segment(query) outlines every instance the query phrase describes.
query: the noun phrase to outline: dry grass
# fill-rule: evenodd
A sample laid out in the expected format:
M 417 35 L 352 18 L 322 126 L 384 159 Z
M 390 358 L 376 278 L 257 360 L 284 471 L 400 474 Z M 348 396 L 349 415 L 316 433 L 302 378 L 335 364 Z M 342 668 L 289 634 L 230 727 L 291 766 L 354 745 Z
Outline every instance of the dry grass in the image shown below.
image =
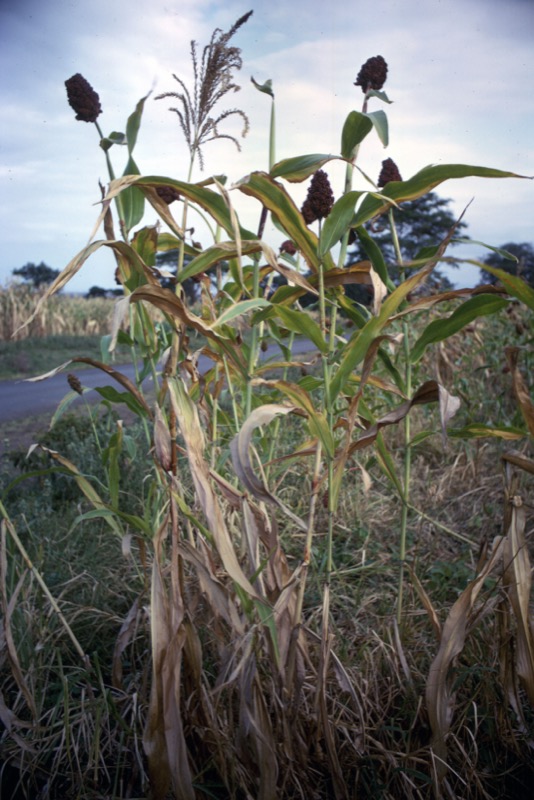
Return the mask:
M 114 305 L 112 299 L 75 297 L 66 295 L 54 295 L 42 306 L 38 314 L 27 327 L 22 327 L 30 315 L 38 301 L 45 293 L 44 289 L 38 291 L 27 285 L 12 284 L 0 289 L 0 340 L 23 339 L 61 335 L 102 335 L 109 332 Z
M 445 465 L 435 449 L 422 447 L 416 456 L 413 503 L 425 516 L 413 514 L 408 561 L 413 571 L 402 629 L 398 630 L 394 619 L 396 542 L 400 506 L 374 466 L 367 464 L 374 484 L 367 494 L 359 484 L 348 490 L 341 508 L 330 594 L 331 631 L 326 652 L 321 641 L 323 588 L 318 562 L 327 519 L 322 507 L 317 518 L 317 547 L 308 581 L 302 625 L 291 634 L 285 621 L 293 590 L 277 588 L 277 569 L 285 572 L 284 586 L 300 573 L 300 537 L 293 524 L 278 513 L 278 546 L 272 514 L 226 486 L 200 501 L 219 507 L 244 566 L 253 555 L 248 505 L 259 528 L 259 550 L 278 553 L 254 590 L 280 610 L 273 623 L 262 627 L 227 573 L 232 565 L 222 563 L 205 531 L 193 549 L 186 540 L 165 543 L 165 526 L 159 531 L 161 554 L 152 563 L 141 537 L 129 540 L 123 557 L 103 530 L 96 545 L 108 553 L 103 581 L 111 589 L 103 607 L 97 582 L 83 568 L 83 552 L 53 592 L 65 618 L 64 625 L 41 592 L 4 524 L 4 630 L 13 632 L 20 669 L 18 680 L 10 648 L 4 649 L 3 717 L 11 732 L 3 741 L 3 757 L 21 769 L 26 788 L 52 786 L 51 798 L 147 797 L 146 720 L 160 708 L 150 691 L 148 594 L 149 573 L 159 574 L 151 608 L 168 608 L 168 593 L 180 592 L 182 612 L 180 639 L 173 641 L 164 627 L 153 655 L 160 658 L 161 692 L 175 694 L 194 797 L 245 797 L 324 798 L 331 797 L 432 798 L 444 758 L 434 743 L 427 684 L 451 608 L 484 565 L 477 548 L 503 532 L 501 510 L 506 506 L 498 446 L 466 447 L 451 442 Z M 466 641 L 447 671 L 447 717 L 445 798 L 528 797 L 532 716 L 512 664 L 518 632 L 507 608 L 505 574 L 497 567 L 466 616 Z M 285 474 L 283 501 L 299 514 L 305 473 L 295 468 Z M 200 470 L 204 469 L 193 444 L 199 432 L 193 417 L 182 420 L 186 447 Z M 168 568 L 174 545 L 180 555 L 182 580 L 174 585 Z M 72 646 L 69 628 L 90 656 L 90 668 Z M 527 506 L 524 537 L 532 538 L 534 519 Z M 112 661 L 104 645 L 96 649 L 95 641 L 107 642 L 117 640 Z M 513 498 L 529 495 L 530 482 L 513 488 Z M 181 664 L 178 673 L 165 667 L 169 652 Z M 476 542 L 476 549 L 445 531 L 445 527 Z M 175 495 L 188 497 L 193 487 L 185 484 Z M 281 661 L 272 651 L 276 641 L 282 649 Z M 393 433 L 388 443 L 396 453 Z

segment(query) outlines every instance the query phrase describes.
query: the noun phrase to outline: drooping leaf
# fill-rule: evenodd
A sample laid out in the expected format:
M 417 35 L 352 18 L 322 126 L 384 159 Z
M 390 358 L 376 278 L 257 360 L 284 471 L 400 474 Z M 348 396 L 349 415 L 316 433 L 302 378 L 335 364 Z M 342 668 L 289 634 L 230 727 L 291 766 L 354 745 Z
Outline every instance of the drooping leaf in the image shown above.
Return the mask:
M 446 737 L 449 732 L 454 709 L 454 697 L 449 678 L 449 673 L 454 660 L 463 650 L 468 627 L 471 621 L 474 604 L 486 578 L 502 555 L 503 549 L 503 541 L 501 538 L 489 559 L 472 582 L 471 581 L 454 604 L 442 628 L 439 650 L 429 670 L 426 688 L 426 701 L 432 733 L 432 748 L 436 757 L 435 764 L 437 783 L 437 796 L 440 796 L 440 786 L 447 773 L 447 750 Z
M 447 339 L 459 331 L 475 319 L 479 317 L 495 313 L 508 305 L 508 301 L 499 296 L 482 294 L 471 298 L 457 308 L 450 316 L 432 321 L 423 331 L 411 350 L 410 359 L 412 363 L 416 363 L 420 360 L 429 344 Z
M 483 167 L 457 164 L 445 164 L 441 165 L 431 165 L 424 168 L 411 178 L 405 181 L 389 183 L 385 186 L 380 196 L 368 195 L 362 202 L 353 221 L 353 226 L 361 225 L 389 208 L 391 199 L 397 203 L 415 199 L 427 193 L 446 180 L 470 177 L 495 178 L 523 178 L 527 177 L 512 172 Z
M 199 184 L 186 182 L 160 176 L 139 176 L 129 175 L 111 182 L 106 200 L 111 199 L 129 186 L 135 186 L 142 188 L 155 189 L 159 186 L 168 186 L 175 189 L 184 197 L 201 207 L 218 224 L 231 236 L 233 236 L 233 226 L 230 212 L 221 194 Z M 256 235 L 240 227 L 240 234 L 242 239 L 254 239 Z
M 383 283 L 387 286 L 390 291 L 394 291 L 395 285 L 389 276 L 387 266 L 380 248 L 363 226 L 356 229 L 356 232 L 365 253 L 371 261 L 374 269 L 380 277 Z
M 257 90 L 261 92 L 269 95 L 274 98 L 274 93 L 272 87 L 272 80 L 270 79 L 266 80 L 263 84 L 259 84 L 251 75 L 251 81 Z
M 326 342 L 319 326 L 311 316 L 305 313 L 280 305 L 272 305 L 272 313 L 279 317 L 285 326 L 290 330 L 300 334 L 307 338 L 323 353 L 328 353 L 328 343 Z
M 388 121 L 387 116 L 383 110 L 378 110 L 373 112 L 367 112 L 367 116 L 372 122 L 373 126 L 374 126 L 378 136 L 384 147 L 387 147 L 389 143 Z
M 375 441 L 382 428 L 401 422 L 415 405 L 426 404 L 438 401 L 440 408 L 440 416 L 443 433 L 446 426 L 459 407 L 460 403 L 457 398 L 449 394 L 443 386 L 436 381 L 432 380 L 426 382 L 420 386 L 410 399 L 390 411 L 379 419 L 364 432 L 359 437 L 349 448 L 349 454 L 368 446 Z
M 534 310 L 534 289 L 530 286 L 522 279 L 505 271 L 477 261 L 468 261 L 494 275 L 504 286 L 510 295 L 515 296 L 532 310 Z
M 171 401 L 185 443 L 189 466 L 198 499 L 217 549 L 218 554 L 230 578 L 251 597 L 256 597 L 256 592 L 245 575 L 240 564 L 229 532 L 227 528 L 219 501 L 211 484 L 210 469 L 204 457 L 204 437 L 197 409 L 188 394 L 185 386 L 180 379 L 173 378 L 168 381 Z
M 322 444 L 326 452 L 330 457 L 334 457 L 335 447 L 335 443 L 324 413 L 317 410 L 313 401 L 306 389 L 300 385 L 283 380 L 273 380 L 271 381 L 262 381 L 262 385 L 271 386 L 284 393 L 295 406 L 305 411 L 308 418 L 308 424 L 311 435 L 317 438 Z
M 171 317 L 191 327 L 209 339 L 227 355 L 231 363 L 238 369 L 242 376 L 246 378 L 247 372 L 246 364 L 238 350 L 233 343 L 214 330 L 201 318 L 192 313 L 178 296 L 172 292 L 159 286 L 151 286 L 145 285 L 135 290 L 131 296 L 131 301 L 136 302 L 143 300 L 148 301 Z
M 504 550 L 504 588 L 509 597 L 515 618 L 517 629 L 517 643 L 515 655 L 516 671 L 522 686 L 532 706 L 534 706 L 534 629 L 532 625 L 531 600 L 532 572 L 525 533 L 526 521 L 525 505 L 517 494 L 517 483 L 512 465 L 507 462 L 505 470 L 505 484 L 508 509 L 505 515 L 506 535 Z
M 352 372 L 363 359 L 372 342 L 390 320 L 391 316 L 397 309 L 409 293 L 429 275 L 434 267 L 430 266 L 413 275 L 397 287 L 383 303 L 379 314 L 370 318 L 361 330 L 356 333 L 354 337 L 344 349 L 344 353 L 340 364 L 331 382 L 331 397 L 333 401 L 343 389 Z
M 305 180 L 331 160 L 339 160 L 339 157 L 329 154 L 311 154 L 284 159 L 274 165 L 270 172 L 271 178 L 282 178 L 290 182 L 301 182 Z
M 227 324 L 238 317 L 260 308 L 271 308 L 271 303 L 263 298 L 253 298 L 235 303 L 234 303 L 225 310 L 210 327 L 213 329 L 220 327 Z
M 241 429 L 231 442 L 230 449 L 234 469 L 243 486 L 258 499 L 278 506 L 303 530 L 307 529 L 306 524 L 269 491 L 266 485 L 256 475 L 252 466 L 250 451 L 254 431 L 260 426 L 269 424 L 275 417 L 295 412 L 295 407 L 278 404 L 264 404 L 255 409 L 245 421 Z

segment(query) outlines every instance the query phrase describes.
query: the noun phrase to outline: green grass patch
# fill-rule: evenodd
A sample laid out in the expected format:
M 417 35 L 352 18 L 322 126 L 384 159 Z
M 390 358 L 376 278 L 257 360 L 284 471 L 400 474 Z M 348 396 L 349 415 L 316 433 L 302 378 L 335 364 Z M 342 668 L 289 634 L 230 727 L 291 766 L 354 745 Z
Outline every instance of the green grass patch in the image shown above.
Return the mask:
M 16 341 L 0 341 L 0 380 L 23 378 L 45 373 L 74 357 L 81 356 L 102 360 L 101 345 L 101 338 L 97 336 L 83 335 L 53 335 L 37 338 L 32 338 Z M 118 348 L 115 357 L 115 362 L 121 363 L 128 359 L 129 355 L 127 348 Z M 83 369 L 83 365 L 76 365 L 77 370 Z

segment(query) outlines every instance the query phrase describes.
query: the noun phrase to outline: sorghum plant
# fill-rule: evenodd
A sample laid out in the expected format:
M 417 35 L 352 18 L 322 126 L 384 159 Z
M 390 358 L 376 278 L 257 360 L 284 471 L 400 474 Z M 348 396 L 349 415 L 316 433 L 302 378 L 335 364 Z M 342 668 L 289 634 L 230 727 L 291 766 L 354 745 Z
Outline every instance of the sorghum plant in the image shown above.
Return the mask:
M 512 172 L 458 164 L 425 167 L 404 181 L 391 158 L 385 162 L 376 186 L 352 187 L 361 144 L 374 129 L 385 146 L 389 139 L 386 112 L 367 110 L 371 102 L 389 103 L 383 88 L 389 70 L 382 55 L 364 63 L 355 82 L 364 94 L 362 111 L 351 110 L 341 130 L 339 155 L 301 155 L 272 164 L 269 171 L 254 171 L 227 189 L 218 178 L 191 183 L 192 163 L 206 143 L 222 136 L 218 126 L 232 113 L 248 119 L 240 109 L 211 116 L 216 103 L 236 87 L 230 71 L 241 68 L 241 51 L 228 43 L 251 14 L 247 14 L 226 33 L 216 30 L 200 58 L 192 43 L 193 88 L 178 76 L 177 114 L 191 154 L 188 178 L 137 175 L 133 169 L 109 185 L 100 222 L 110 214 L 110 201 L 117 200 L 119 213 L 135 201 L 119 204 L 134 189 L 160 214 L 162 227 L 132 228 L 132 215 L 120 219 L 124 242 L 108 238 L 94 241 L 71 261 L 49 292 L 65 284 L 101 246 L 114 250 L 125 298 L 119 302 L 113 338 L 131 342 L 145 362 L 136 386 L 106 365 L 124 392 L 104 392 L 107 402 L 127 402 L 149 430 L 154 465 L 146 514 L 137 516 L 121 506 L 120 475 L 111 469 L 113 484 L 104 498 L 64 459 L 94 509 L 118 536 L 137 536 L 149 552 L 152 679 L 143 740 L 154 798 L 164 798 L 170 786 L 179 799 L 192 800 L 214 774 L 228 796 L 280 797 L 355 797 L 367 734 L 360 694 L 336 652 L 330 614 L 338 509 L 349 472 L 366 448 L 374 448 L 375 463 L 398 492 L 403 510 L 398 532 L 405 537 L 410 501 L 410 428 L 405 427 L 405 474 L 399 477 L 385 432 L 407 419 L 415 406 L 436 403 L 443 437 L 459 403 L 430 371 L 415 387 L 414 372 L 427 350 L 478 318 L 506 307 L 512 296 L 534 309 L 533 292 L 521 281 L 496 270 L 503 288 L 483 287 L 418 297 L 417 291 L 443 259 L 454 230 L 414 265 L 401 265 L 401 283 L 394 285 L 369 225 L 394 207 L 429 192 L 445 180 L 472 177 L 502 179 L 522 177 Z M 445 686 L 450 661 L 441 649 L 427 694 L 434 744 L 444 765 L 449 700 Z M 261 219 L 270 214 L 284 241 L 279 251 L 241 224 L 232 203 L 232 193 L 240 193 L 257 205 Z M 175 221 L 168 202 L 177 199 L 209 221 L 214 241 L 206 248 L 186 243 L 186 226 Z M 162 287 L 154 265 L 156 253 L 177 248 L 191 258 L 176 272 L 177 293 Z M 85 100 L 71 89 L 69 99 L 81 119 L 95 122 L 101 110 L 97 97 L 74 75 Z M 434 770 L 431 751 L 406 757 L 412 771 L 441 785 L 444 769 Z M 414 339 L 407 321 L 400 349 L 395 324 L 449 304 Z M 307 606 L 307 585 L 312 570 L 323 571 L 321 614 L 311 615 Z M 346 163 L 346 178 L 336 198 L 323 167 L 332 159 Z M 178 288 L 189 277 L 198 277 L 202 290 L 201 310 L 190 306 Z M 349 236 L 357 236 L 369 258 L 347 268 L 344 257 Z M 373 291 L 371 308 L 350 301 L 343 288 L 361 282 Z M 312 179 L 305 205 L 299 210 L 287 185 Z M 476 594 L 504 546 L 483 566 L 459 614 Z M 137 135 L 144 99 L 130 120 L 125 137 L 130 155 Z M 293 508 L 283 498 L 291 474 L 296 474 L 301 502 Z M 145 374 L 153 374 L 156 401 L 147 401 L 140 382 Z M 345 688 L 344 703 L 334 705 L 330 691 L 336 680 Z M 267 362 L 258 358 L 258 338 L 268 340 Z M 165 325 L 153 324 L 149 305 L 163 313 Z M 304 339 L 312 356 L 301 357 L 293 346 Z M 199 351 L 189 350 L 188 335 L 202 336 Z M 276 290 L 264 293 L 259 288 L 274 277 L 279 278 Z M 128 331 L 118 332 L 125 307 L 130 313 Z M 209 280 L 225 262 L 226 282 Z M 422 798 L 408 781 L 396 787 Z M 297 437 L 284 450 L 284 428 Z M 479 433 L 498 435 L 498 429 L 480 426 Z M 299 559 L 290 558 L 295 541 L 300 543 Z M 397 612 L 402 620 L 402 574 Z M 442 649 L 454 638 L 443 629 Z M 278 433 L 275 442 L 268 436 L 271 423 Z M 106 155 L 114 140 L 102 138 Z M 272 87 L 255 85 L 273 97 Z M 316 305 L 302 307 L 305 295 Z

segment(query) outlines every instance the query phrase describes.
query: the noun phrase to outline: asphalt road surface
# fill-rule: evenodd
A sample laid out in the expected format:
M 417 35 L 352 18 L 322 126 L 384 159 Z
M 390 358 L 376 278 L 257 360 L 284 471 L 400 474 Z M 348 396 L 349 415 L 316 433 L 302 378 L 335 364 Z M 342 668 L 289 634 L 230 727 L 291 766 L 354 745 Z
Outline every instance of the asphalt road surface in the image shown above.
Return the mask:
M 78 375 L 83 386 L 93 388 L 98 386 L 113 385 L 120 391 L 125 391 L 112 377 L 97 369 L 89 369 L 77 370 L 77 364 L 72 364 L 62 372 L 50 378 L 36 382 L 17 380 L 0 381 L 0 424 L 18 420 L 30 418 L 35 415 L 54 410 L 67 393 L 71 391 L 67 383 L 67 373 L 72 372 Z M 303 340 L 295 340 L 293 353 L 307 353 L 314 349 L 310 342 Z M 134 368 L 132 364 L 126 365 L 112 365 L 114 369 L 121 372 L 134 381 Z M 87 400 L 97 400 L 101 399 L 97 392 L 88 392 L 74 400 L 73 407 Z M 261 358 L 269 358 L 278 360 L 281 356 L 278 346 L 270 346 Z M 207 368 L 212 362 L 201 357 L 199 364 L 200 370 Z

